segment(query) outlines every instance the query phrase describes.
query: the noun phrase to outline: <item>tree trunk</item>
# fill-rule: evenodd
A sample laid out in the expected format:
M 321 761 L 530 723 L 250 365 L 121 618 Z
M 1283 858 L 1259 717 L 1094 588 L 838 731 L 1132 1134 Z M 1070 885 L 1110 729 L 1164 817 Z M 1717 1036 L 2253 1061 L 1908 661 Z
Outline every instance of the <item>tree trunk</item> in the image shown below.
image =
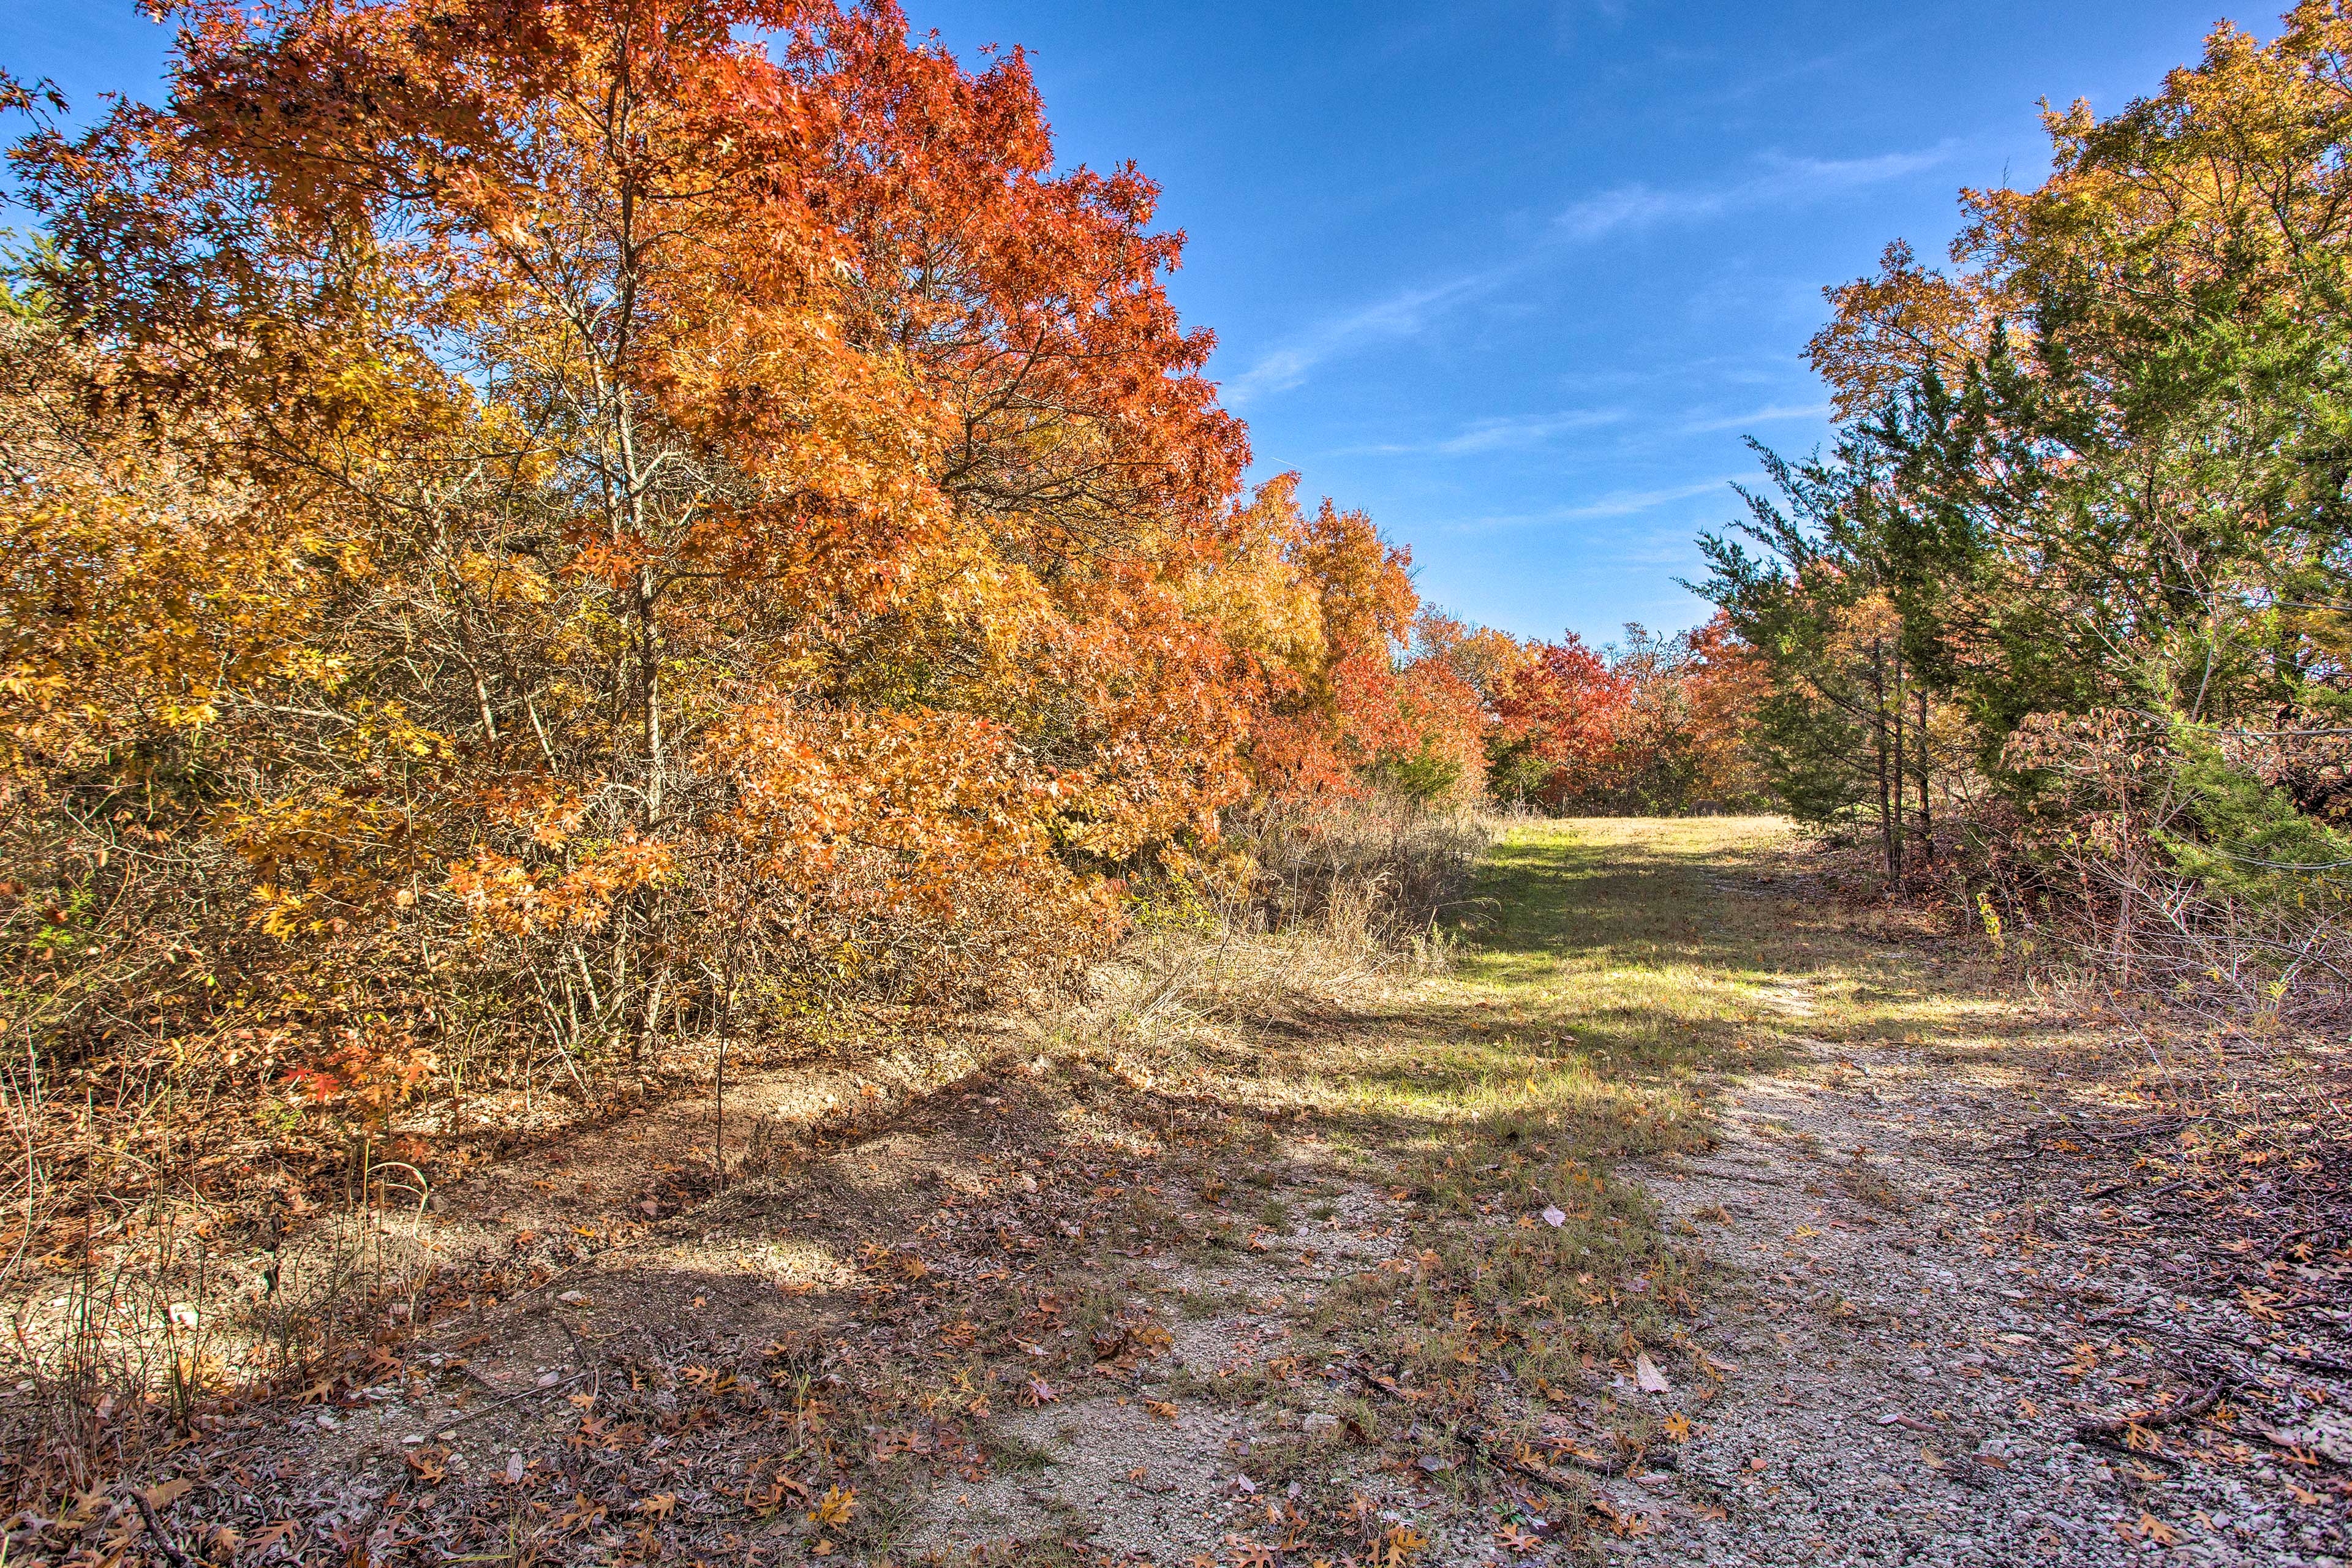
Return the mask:
M 1916 692 L 1917 721 L 1916 744 L 1919 831 L 1923 841 L 1925 858 L 1932 865 L 1935 853 L 1930 791 L 1931 764 L 1927 739 L 1928 731 L 1929 701 L 1927 693 L 1923 686 Z
M 1883 639 L 1874 639 L 1870 669 L 1874 748 L 1874 759 L 1883 855 L 1890 879 L 1899 872 L 1894 816 L 1894 805 L 1889 787 L 1889 740 L 1886 719 L 1885 678 Z
M 1892 699 L 1889 704 L 1891 741 L 1890 790 L 1893 810 L 1890 858 L 1890 877 L 1900 879 L 1905 858 L 1906 764 L 1905 758 L 1905 670 L 1898 643 L 1891 658 Z

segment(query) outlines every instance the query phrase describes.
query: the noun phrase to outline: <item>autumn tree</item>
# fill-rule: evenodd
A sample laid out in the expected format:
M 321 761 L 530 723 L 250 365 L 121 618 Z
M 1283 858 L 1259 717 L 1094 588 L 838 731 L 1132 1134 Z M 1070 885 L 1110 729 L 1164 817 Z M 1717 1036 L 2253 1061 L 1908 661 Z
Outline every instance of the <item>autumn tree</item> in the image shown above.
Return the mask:
M 1456 645 L 1421 649 L 1407 556 L 1355 511 L 1298 509 L 1290 480 L 1242 495 L 1247 441 L 1202 373 L 1213 340 L 1179 321 L 1164 289 L 1183 238 L 1153 226 L 1157 188 L 1137 169 L 1059 168 L 1024 56 L 1000 52 L 968 68 L 884 0 L 599 0 L 599 4 L 188 0 L 165 105 L 119 104 L 81 134 L 38 121 L 12 157 L 40 227 L 0 321 L 0 572 L 7 958 L 47 1061 L 106 1065 L 168 1042 L 381 1130 L 403 1100 L 465 1074 L 572 1089 L 678 1036 L 742 1029 L 847 994 L 960 1003 L 1067 979 L 1118 935 L 1122 877 L 1216 841 L 1223 814 L 1254 799 L 1339 799 L 1389 781 L 1433 799 L 1475 796 L 1483 720 Z M 45 114 L 46 100 L 11 83 L 0 107 Z
M 1258 704 L 1248 748 L 1258 791 L 1268 798 L 1294 803 L 1348 799 L 1383 785 L 1423 801 L 1475 801 L 1482 795 L 1485 773 L 1481 697 L 1471 673 L 1492 641 L 1423 607 L 1412 582 L 1410 551 L 1385 539 L 1367 514 L 1340 509 L 1327 498 L 1310 516 L 1296 501 L 1297 475 L 1284 475 L 1260 488 L 1250 505 L 1255 527 L 1272 541 L 1282 590 L 1243 594 L 1256 623 L 1275 635 L 1261 645 Z M 1286 607 L 1269 613 L 1285 591 L 1295 596 Z
M 2156 898 L 2179 930 L 2262 885 L 2228 868 L 2277 860 L 2287 813 L 2324 825 L 2342 813 L 2341 720 L 2352 685 L 2340 624 L 2351 594 L 2346 449 L 2347 144 L 2352 138 L 2352 13 L 2337 0 L 2305 0 L 2271 44 L 2226 24 L 2154 93 L 2103 118 L 2081 104 L 2046 113 L 2052 170 L 2037 189 L 1963 192 L 1965 224 L 1947 269 L 1927 269 L 1897 245 L 1875 276 L 1830 290 L 1834 314 L 1811 348 L 1846 423 L 1830 458 L 1771 468 L 1782 495 L 1748 521 L 1754 559 L 1714 539 L 1712 592 L 1770 667 L 1783 795 L 1892 818 L 1874 805 L 1887 683 L 1914 691 L 1913 742 L 1993 790 L 2026 864 L 2059 866 L 2078 909 Z M 2296 899 L 2263 894 L 2270 908 L 2320 907 L 2326 846 L 2310 835 Z M 1798 781 L 1801 756 L 1833 763 Z
M 755 1008 L 793 1008 L 848 986 L 908 998 L 971 996 L 1069 970 L 1117 932 L 1110 874 L 1202 835 L 1253 786 L 1249 748 L 1289 692 L 1364 763 L 1411 731 L 1389 686 L 1415 607 L 1400 563 L 1331 508 L 1308 524 L 1236 500 L 1245 439 L 1201 374 L 1211 340 L 1178 322 L 1162 286 L 1182 241 L 1151 227 L 1156 188 L 1136 170 L 1057 170 L 1026 61 L 1015 51 L 969 71 L 887 5 L 659 0 L 577 5 L 186 5 L 168 106 L 120 105 L 82 135 L 38 125 L 14 153 L 43 238 L 16 271 L 5 352 L 6 495 L 1 496 L 12 952 L 66 1059 L 235 1028 L 319 1096 L 373 1116 L 488 1033 L 513 1043 L 489 1068 L 576 1085 L 599 1064 L 711 1023 L 743 974 Z M 188 977 L 159 992 L 157 954 Z
M 1748 753 L 1754 683 L 1742 645 L 1720 617 L 1706 626 L 1669 637 L 1629 623 L 1622 642 L 1595 650 L 1571 632 L 1556 643 L 1532 642 L 1507 665 L 1496 688 L 1489 741 L 1491 785 L 1498 795 L 1559 814 L 1671 815 L 1749 805 L 1758 794 Z

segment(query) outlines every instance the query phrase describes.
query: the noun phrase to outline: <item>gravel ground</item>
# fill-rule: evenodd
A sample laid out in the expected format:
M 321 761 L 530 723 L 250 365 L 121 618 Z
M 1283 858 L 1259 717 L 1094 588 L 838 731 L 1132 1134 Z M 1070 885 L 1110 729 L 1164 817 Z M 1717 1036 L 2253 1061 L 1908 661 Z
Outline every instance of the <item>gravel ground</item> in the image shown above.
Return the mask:
M 1808 1059 L 1785 1073 L 1741 1083 L 1728 1099 L 1719 1146 L 1704 1157 L 1658 1162 L 1643 1179 L 1678 1229 L 1693 1231 L 1725 1279 L 1693 1341 L 1722 1371 L 1719 1387 L 1668 1393 L 1694 1424 L 1677 1468 L 1600 1484 L 1625 1521 L 1602 1555 L 1622 1563 L 2060 1563 L 2335 1564 L 2346 1562 L 2343 1495 L 2321 1489 L 2351 1457 L 2334 1403 L 2347 1387 L 2292 1365 L 2275 1350 L 2227 1359 L 2260 1383 L 2229 1390 L 2268 1412 L 2222 1403 L 2218 1425 L 2150 1423 L 2162 1451 L 2139 1456 L 2080 1439 L 2076 1426 L 2149 1410 L 2168 1389 L 2184 1396 L 2218 1367 L 2188 1365 L 2168 1338 L 2137 1336 L 2125 1317 L 2192 1326 L 2250 1347 L 2261 1324 L 2224 1304 L 2179 1294 L 2194 1255 L 2137 1256 L 2056 1235 L 2091 1205 L 2030 1187 L 2017 1151 L 2049 1121 L 2049 1080 L 1914 1047 L 1855 1048 L 1801 1040 Z M 2302 1464 L 2255 1431 L 2282 1408 L 2304 1419 Z M 2042 1219 L 2019 1240 L 2021 1213 Z

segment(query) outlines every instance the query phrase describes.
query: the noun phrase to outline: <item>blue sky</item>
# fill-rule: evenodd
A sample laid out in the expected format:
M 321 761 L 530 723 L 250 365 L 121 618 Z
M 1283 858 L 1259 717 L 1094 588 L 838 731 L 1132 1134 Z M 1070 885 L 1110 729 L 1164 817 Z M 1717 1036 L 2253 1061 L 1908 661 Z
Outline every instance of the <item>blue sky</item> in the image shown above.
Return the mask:
M 2222 14 L 2271 36 L 2277 7 L 2224 13 L 2214 0 L 1751 1 L 1744 4 L 1586 0 L 1445 0 L 1443 4 L 907 0 L 912 21 L 967 52 L 987 42 L 1029 47 L 1064 160 L 1103 165 L 1132 158 L 1166 187 L 1160 219 L 1191 237 L 1173 292 L 1187 319 L 1219 333 L 1213 372 L 1251 428 L 1259 475 L 1298 468 L 1308 490 L 1367 510 L 1413 550 L 1423 595 L 1469 618 L 1529 636 L 1572 628 L 1600 642 L 1630 619 L 1675 629 L 1705 615 L 1673 579 L 1698 573 L 1693 533 L 1738 514 L 1727 483 L 1755 472 L 1743 436 L 1802 451 L 1825 437 L 1821 395 L 1800 354 L 1824 313 L 1820 289 L 1867 270 L 1890 237 L 1940 256 L 1961 184 L 2036 184 L 2047 162 L 2035 102 L 2086 98 L 2103 113 L 2156 88 Z M 0 0 L 0 63 L 23 77 L 52 76 L 83 110 L 103 90 L 152 94 L 167 37 L 123 0 Z

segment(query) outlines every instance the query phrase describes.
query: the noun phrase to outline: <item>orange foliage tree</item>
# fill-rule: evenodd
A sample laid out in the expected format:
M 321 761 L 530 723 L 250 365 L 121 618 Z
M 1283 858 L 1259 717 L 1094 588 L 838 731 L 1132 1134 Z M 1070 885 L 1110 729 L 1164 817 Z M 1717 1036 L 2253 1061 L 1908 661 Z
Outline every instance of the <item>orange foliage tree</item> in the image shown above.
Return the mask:
M 1483 795 L 1485 763 L 1482 695 L 1465 673 L 1460 647 L 1473 635 L 1447 617 L 1424 610 L 1412 584 L 1410 550 L 1386 542 L 1365 513 L 1341 510 L 1327 499 L 1310 518 L 1296 503 L 1297 475 L 1285 475 L 1260 489 L 1251 508 L 1292 577 L 1309 591 L 1288 638 L 1264 649 L 1249 752 L 1259 794 L 1272 801 L 1293 804 L 1353 798 L 1381 786 L 1426 801 L 1474 802 Z
M 504 1043 L 469 1070 L 569 1082 L 745 1005 L 792 1009 L 842 989 L 952 1001 L 1068 973 L 1118 931 L 1117 874 L 1216 831 L 1219 813 L 1251 796 L 1343 796 L 1394 763 L 1434 795 L 1478 788 L 1477 693 L 1447 658 L 1416 656 L 1408 560 L 1357 512 L 1300 513 L 1288 479 L 1240 497 L 1246 437 L 1202 374 L 1212 339 L 1179 322 L 1163 288 L 1182 237 L 1152 230 L 1156 187 L 1135 168 L 1057 170 L 1034 82 L 1018 51 L 968 69 L 883 0 L 487 0 L 188 1 L 168 108 L 122 103 L 83 135 L 38 125 L 12 156 L 45 230 L 0 322 L 0 563 L 6 935 L 24 1026 L 67 1063 L 205 1050 L 374 1120 L 488 1040 Z

